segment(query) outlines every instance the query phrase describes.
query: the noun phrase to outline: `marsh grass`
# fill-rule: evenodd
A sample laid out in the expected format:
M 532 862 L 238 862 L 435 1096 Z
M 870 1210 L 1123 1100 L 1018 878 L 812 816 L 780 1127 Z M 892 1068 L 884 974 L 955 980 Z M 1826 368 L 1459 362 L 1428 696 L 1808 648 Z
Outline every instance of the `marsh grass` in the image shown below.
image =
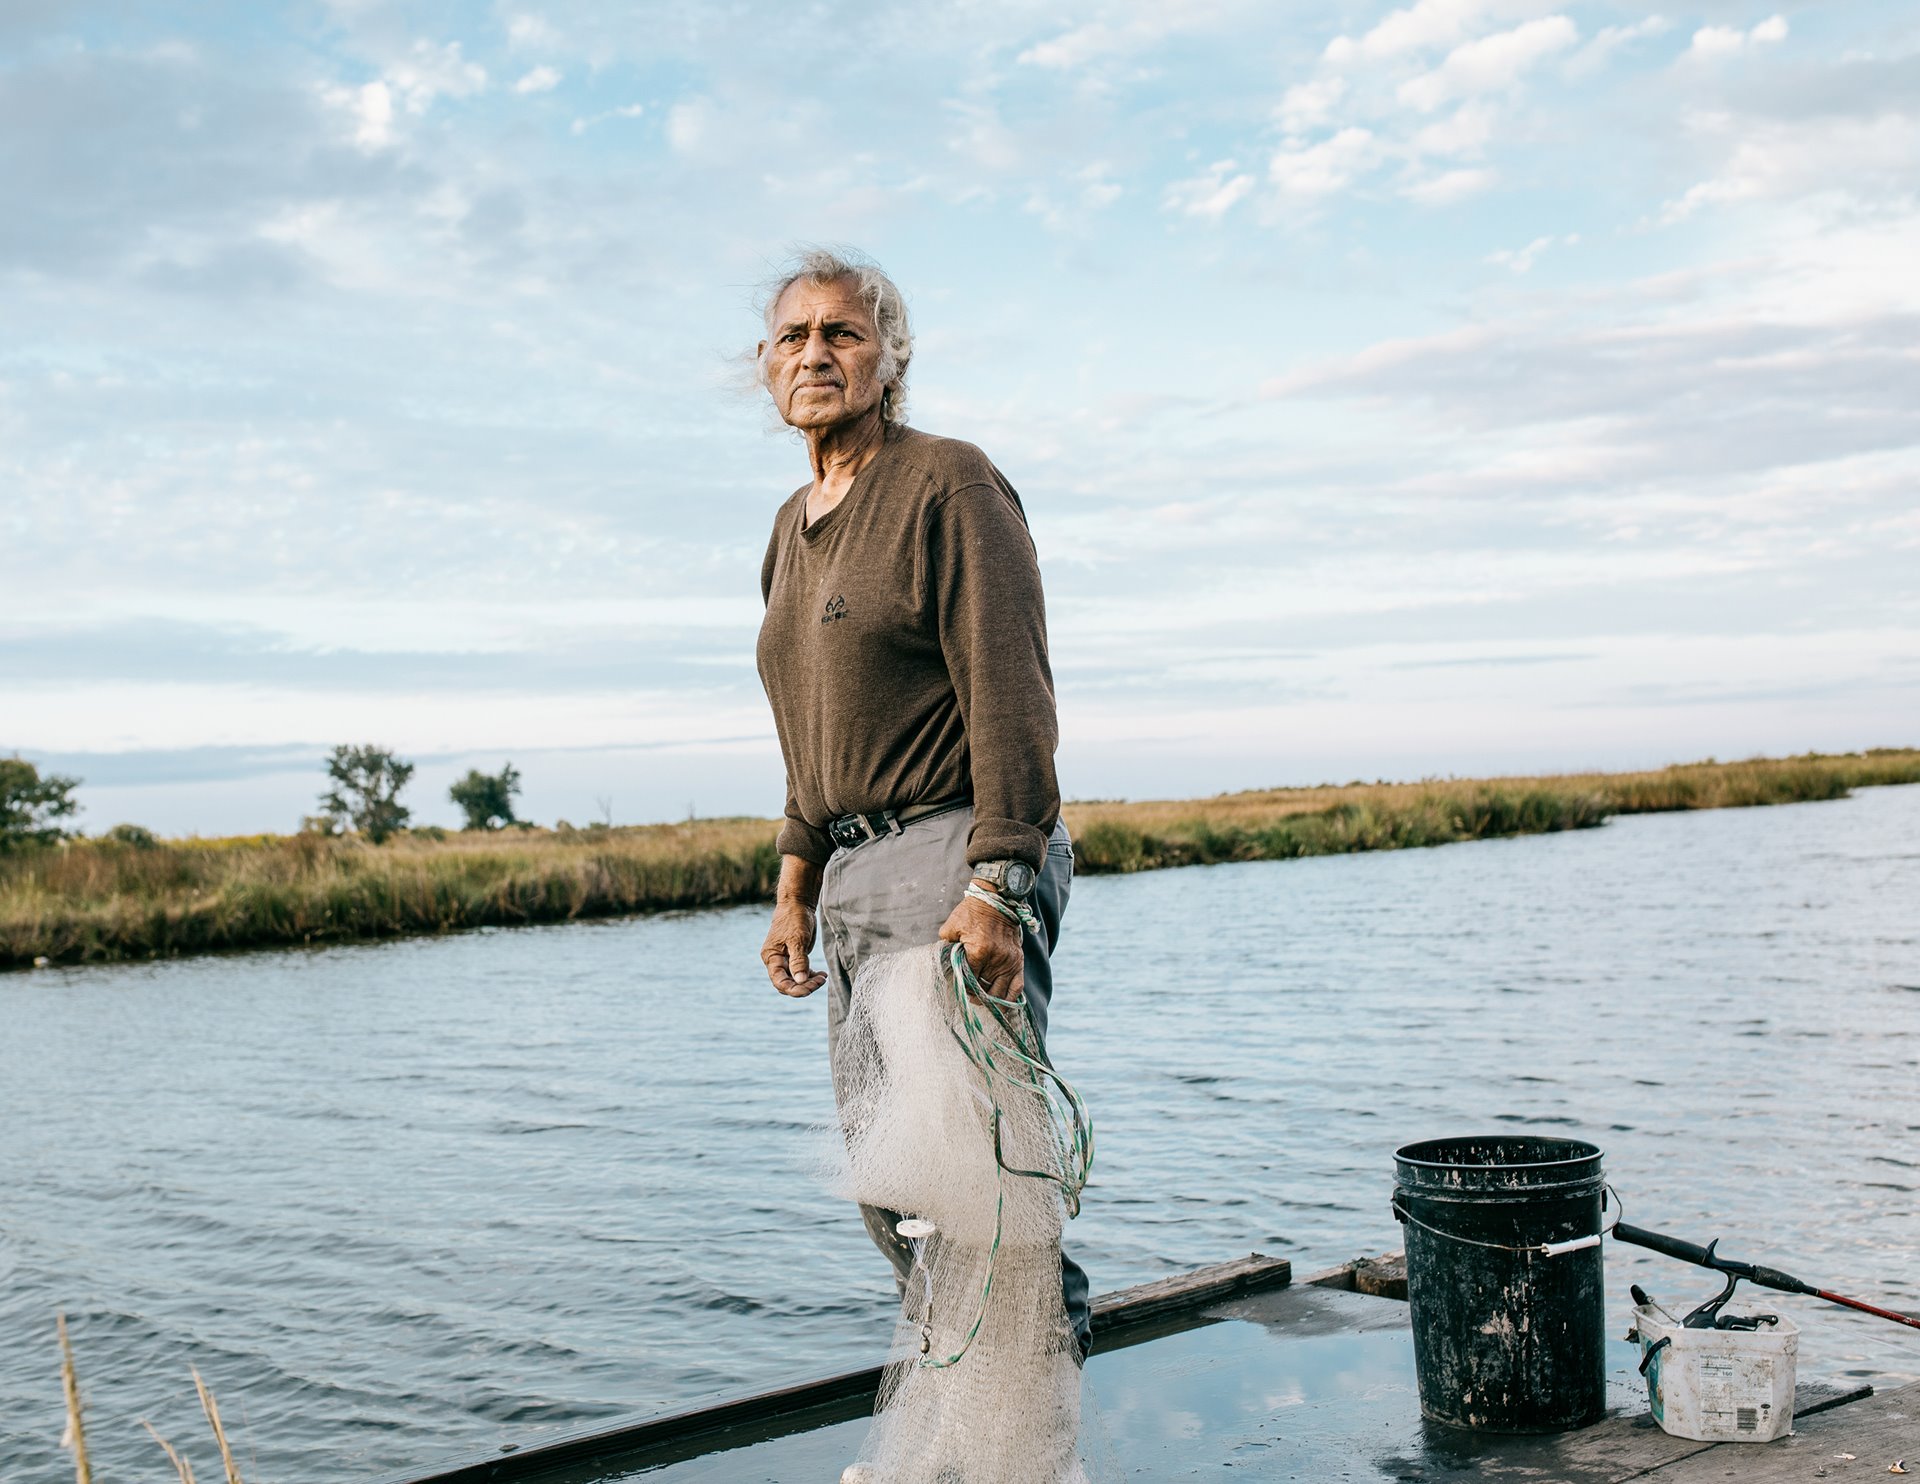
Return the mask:
M 105 838 L 0 854 L 0 967 L 121 960 L 263 946 L 314 944 L 770 900 L 777 877 L 776 821 L 738 818 L 612 829 L 401 835 L 377 847 L 356 838 L 310 834 L 160 842 Z M 1466 840 L 1594 827 L 1615 815 L 1837 799 L 1858 786 L 1920 782 L 1920 749 L 1883 749 L 1865 753 L 1681 765 L 1650 772 L 1338 785 L 1243 792 L 1199 800 L 1071 803 L 1065 809 L 1082 873 L 1127 872 L 1173 866 L 1420 847 Z
M 145 849 L 96 840 L 0 857 L 0 966 L 30 964 L 37 956 L 60 962 L 108 961 L 261 946 L 313 944 L 753 901 L 770 898 L 780 865 L 769 821 L 748 819 L 610 830 L 452 834 L 441 840 L 403 835 L 376 847 L 356 837 L 309 834 L 168 842 Z
M 1478 839 L 1594 827 L 1617 815 L 1777 804 L 1842 798 L 1855 787 L 1920 782 L 1920 749 L 1879 749 L 1867 753 L 1685 764 L 1648 772 L 1337 785 L 1242 792 L 1200 800 L 1070 805 L 1065 812 L 1074 835 L 1078 870 L 1127 872 L 1173 866 L 1429 846 Z

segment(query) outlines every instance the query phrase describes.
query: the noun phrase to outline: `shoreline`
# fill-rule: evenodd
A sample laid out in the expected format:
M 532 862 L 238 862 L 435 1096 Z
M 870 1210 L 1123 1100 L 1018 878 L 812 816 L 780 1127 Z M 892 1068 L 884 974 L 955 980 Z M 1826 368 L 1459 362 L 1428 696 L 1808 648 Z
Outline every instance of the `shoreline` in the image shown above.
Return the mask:
M 403 834 L 376 848 L 356 838 L 312 834 L 162 841 L 146 846 L 91 839 L 0 854 L 0 970 L 151 960 L 238 949 L 317 946 L 770 901 L 779 870 L 774 819 L 736 818 L 675 824 L 554 830 Z M 1648 772 L 1415 781 L 1259 790 L 1189 800 L 1068 802 L 1062 810 L 1074 835 L 1078 874 L 1111 874 L 1194 865 L 1411 848 L 1595 827 L 1618 815 L 1756 806 L 1844 798 L 1856 787 L 1920 783 L 1920 748 L 1686 764 Z

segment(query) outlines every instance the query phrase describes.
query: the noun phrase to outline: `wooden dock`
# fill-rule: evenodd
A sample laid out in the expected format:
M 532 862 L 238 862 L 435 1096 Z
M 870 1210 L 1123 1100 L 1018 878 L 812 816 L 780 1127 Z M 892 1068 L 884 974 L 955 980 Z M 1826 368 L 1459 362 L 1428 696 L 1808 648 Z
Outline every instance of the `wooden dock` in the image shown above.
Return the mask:
M 1766 1443 L 1699 1443 L 1668 1436 L 1646 1416 L 1613 1416 L 1578 1432 L 1540 1440 L 1510 1439 L 1489 1445 L 1477 1456 L 1457 1454 L 1443 1471 L 1409 1470 L 1400 1479 L 1530 1481 L 1534 1484 L 1615 1484 L 1648 1478 L 1659 1484 L 1800 1484 L 1812 1480 L 1874 1480 L 1895 1484 L 1889 1469 L 1902 1460 L 1913 1474 L 1920 1477 L 1920 1382 L 1876 1395 L 1864 1386 L 1840 1391 L 1821 1387 L 1803 1387 L 1793 1435 Z
M 1175 1480 L 1234 1469 L 1233 1478 L 1380 1484 L 1519 1484 L 1615 1484 L 1648 1478 L 1660 1484 L 1795 1484 L 1815 1480 L 1895 1480 L 1888 1467 L 1904 1459 L 1920 1484 L 1920 1382 L 1875 1395 L 1870 1387 L 1801 1384 L 1793 1436 L 1764 1444 L 1704 1444 L 1671 1437 L 1652 1423 L 1636 1367 L 1638 1347 L 1611 1339 L 1608 1416 L 1579 1432 L 1535 1438 L 1462 1433 L 1421 1421 L 1414 1381 L 1404 1270 L 1392 1257 L 1347 1264 L 1293 1283 L 1286 1261 L 1254 1256 L 1106 1296 L 1096 1305 L 1096 1346 L 1086 1374 L 1096 1405 L 1083 1436 L 1099 1479 Z M 878 1372 L 863 1371 L 792 1386 L 712 1407 L 535 1439 L 428 1471 L 390 1477 L 386 1484 L 616 1484 L 793 1484 L 835 1480 L 863 1438 Z M 1818 1351 L 1803 1339 L 1803 1368 Z

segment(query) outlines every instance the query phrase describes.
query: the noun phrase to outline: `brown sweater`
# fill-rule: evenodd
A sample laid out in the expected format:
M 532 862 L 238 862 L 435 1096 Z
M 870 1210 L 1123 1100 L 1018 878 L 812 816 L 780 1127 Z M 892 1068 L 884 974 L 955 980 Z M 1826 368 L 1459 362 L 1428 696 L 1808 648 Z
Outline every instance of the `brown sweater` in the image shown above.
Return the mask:
M 766 612 L 756 654 L 787 765 L 788 795 L 779 851 L 823 864 L 834 848 L 824 828 L 835 817 L 971 796 L 976 807 L 967 860 L 1017 858 L 1039 867 L 1060 805 L 1053 764 L 1057 727 L 1037 559 L 1017 493 L 980 450 L 967 443 L 896 429 L 835 507 L 808 528 L 804 486 L 779 509 L 761 573 Z

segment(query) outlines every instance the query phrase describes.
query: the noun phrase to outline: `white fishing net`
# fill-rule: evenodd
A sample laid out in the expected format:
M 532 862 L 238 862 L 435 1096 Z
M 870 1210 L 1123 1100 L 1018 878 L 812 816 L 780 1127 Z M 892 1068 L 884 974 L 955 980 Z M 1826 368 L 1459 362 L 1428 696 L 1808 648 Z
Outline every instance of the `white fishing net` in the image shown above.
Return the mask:
M 915 1258 L 870 1432 L 843 1484 L 1064 1484 L 1085 1479 L 1077 1454 L 1082 1376 L 1061 1293 L 1060 1238 L 1068 1198 L 1076 1204 L 1092 1145 L 1078 1102 L 1032 1065 L 1039 1052 L 1023 1006 L 1000 1004 L 1004 1025 L 987 1004 L 957 994 L 943 950 L 932 946 L 870 959 L 857 976 L 833 1067 L 846 1151 L 842 1191 L 862 1203 L 898 1213 Z M 994 1105 L 1000 1112 L 996 1159 Z

